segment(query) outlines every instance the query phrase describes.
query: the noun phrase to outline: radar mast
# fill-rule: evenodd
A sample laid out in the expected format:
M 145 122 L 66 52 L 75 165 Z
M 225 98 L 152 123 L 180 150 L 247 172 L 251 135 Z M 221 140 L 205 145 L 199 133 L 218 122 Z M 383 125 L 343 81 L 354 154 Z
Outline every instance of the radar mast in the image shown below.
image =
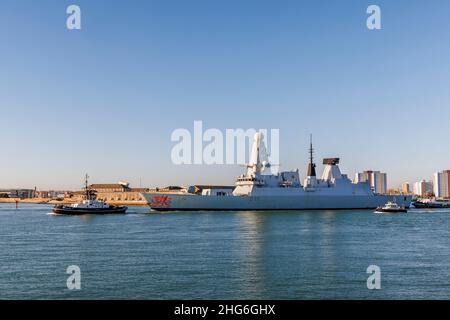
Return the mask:
M 316 176 L 315 166 L 316 168 L 316 166 L 313 160 L 313 155 L 314 151 L 312 141 L 312 134 L 310 134 L 310 149 L 309 147 L 310 162 L 308 166 L 307 176 L 314 177 Z

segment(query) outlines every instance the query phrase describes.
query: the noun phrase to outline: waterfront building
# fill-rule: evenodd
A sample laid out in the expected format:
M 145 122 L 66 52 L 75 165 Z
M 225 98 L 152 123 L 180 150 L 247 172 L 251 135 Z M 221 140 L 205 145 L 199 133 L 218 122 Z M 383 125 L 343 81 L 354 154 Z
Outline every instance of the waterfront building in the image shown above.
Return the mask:
M 409 182 L 405 182 L 403 184 L 402 183 L 401 192 L 405 194 L 409 194 L 411 192 L 410 187 L 410 186 Z
M 141 192 L 131 191 L 128 191 L 124 192 L 103 192 L 97 193 L 97 200 L 112 203 L 118 203 L 133 202 L 138 203 L 140 202 L 145 203 L 145 198 L 143 197 Z M 146 192 L 147 192 L 151 191 L 148 188 Z
M 97 192 L 126 192 L 131 191 L 131 188 L 129 187 L 129 183 L 121 182 L 114 184 L 92 184 L 89 186 L 89 190 L 90 189 Z
M 418 182 L 415 182 L 413 186 L 413 194 L 421 197 L 427 197 L 432 195 L 433 193 L 433 183 L 430 181 L 422 180 Z
M 387 174 L 379 171 L 365 170 L 367 171 L 365 171 L 361 173 L 356 173 L 355 178 L 355 183 L 362 182 L 368 182 L 374 192 L 380 194 L 385 194 L 387 191 Z
M 34 198 L 36 194 L 36 189 L 5 189 L 0 191 L 2 193 L 4 197 L 15 198 L 26 199 L 30 198 Z
M 142 204 L 145 204 L 145 199 L 142 195 L 143 192 L 148 192 L 152 190 L 145 188 L 130 188 L 129 183 L 123 182 L 117 182 L 119 183 L 91 184 L 88 189 L 95 193 L 97 200 L 116 204 L 133 202 L 131 203 Z M 86 193 L 83 189 L 79 191 L 71 192 L 67 197 L 72 200 L 76 201 L 80 201 L 84 198 Z
M 36 198 L 49 199 L 61 199 L 65 198 L 68 192 L 69 191 L 65 191 L 47 190 L 39 190 L 41 191 L 37 191 L 35 195 Z
M 434 173 L 433 177 L 434 187 L 434 193 L 436 197 L 445 198 L 450 198 L 450 170 L 445 170 L 443 171 Z

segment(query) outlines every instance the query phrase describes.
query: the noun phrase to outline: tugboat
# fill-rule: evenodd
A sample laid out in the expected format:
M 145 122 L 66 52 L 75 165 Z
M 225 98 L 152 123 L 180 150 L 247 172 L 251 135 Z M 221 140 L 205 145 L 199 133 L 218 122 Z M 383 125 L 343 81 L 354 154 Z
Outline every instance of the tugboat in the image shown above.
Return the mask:
M 58 214 L 72 215 L 95 214 L 122 214 L 126 212 L 128 208 L 125 206 L 118 206 L 110 205 L 105 202 L 101 201 L 97 201 L 94 196 L 92 190 L 89 190 L 88 183 L 88 175 L 86 175 L 85 182 L 85 195 L 86 199 L 81 202 L 69 205 L 57 205 L 52 209 L 53 213 Z
M 416 208 L 435 209 L 450 208 L 450 201 L 446 201 L 441 199 L 417 199 L 417 200 L 413 202 L 414 207 Z
M 397 203 L 389 201 L 388 203 L 381 207 L 377 207 L 375 211 L 377 213 L 406 213 L 407 211 L 407 209 L 403 206 L 399 206 Z

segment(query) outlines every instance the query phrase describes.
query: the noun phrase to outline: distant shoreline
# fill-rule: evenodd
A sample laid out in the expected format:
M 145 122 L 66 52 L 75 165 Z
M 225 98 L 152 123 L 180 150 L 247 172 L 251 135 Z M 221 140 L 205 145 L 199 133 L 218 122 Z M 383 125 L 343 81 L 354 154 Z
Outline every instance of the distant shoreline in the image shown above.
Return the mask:
M 62 204 L 72 204 L 78 202 L 70 199 L 66 199 L 59 201 L 59 200 L 44 198 L 29 198 L 25 199 L 15 198 L 0 198 L 0 204 L 4 203 L 5 204 L 14 204 L 17 202 L 20 204 L 47 204 L 51 205 Z M 146 206 L 148 202 L 144 201 L 108 201 L 109 204 L 115 205 L 138 206 Z

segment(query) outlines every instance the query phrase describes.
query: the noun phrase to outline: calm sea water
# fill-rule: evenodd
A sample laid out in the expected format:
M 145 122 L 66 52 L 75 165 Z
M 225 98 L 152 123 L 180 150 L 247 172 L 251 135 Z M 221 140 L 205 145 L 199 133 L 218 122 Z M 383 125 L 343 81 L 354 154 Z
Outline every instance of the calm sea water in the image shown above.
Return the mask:
M 450 210 L 431 211 L 412 210 L 406 214 L 382 215 L 367 211 L 240 212 L 218 212 L 150 214 L 147 208 L 130 208 L 127 215 L 71 217 L 50 215 L 51 207 L 43 205 L 21 205 L 17 211 L 13 205 L 1 204 L 0 209 L 0 299 L 31 299 L 257 299 L 437 299 L 450 298 Z M 81 269 L 81 290 L 68 291 L 66 270 L 69 265 L 78 265 Z M 381 267 L 381 290 L 368 290 L 366 269 L 370 264 Z

